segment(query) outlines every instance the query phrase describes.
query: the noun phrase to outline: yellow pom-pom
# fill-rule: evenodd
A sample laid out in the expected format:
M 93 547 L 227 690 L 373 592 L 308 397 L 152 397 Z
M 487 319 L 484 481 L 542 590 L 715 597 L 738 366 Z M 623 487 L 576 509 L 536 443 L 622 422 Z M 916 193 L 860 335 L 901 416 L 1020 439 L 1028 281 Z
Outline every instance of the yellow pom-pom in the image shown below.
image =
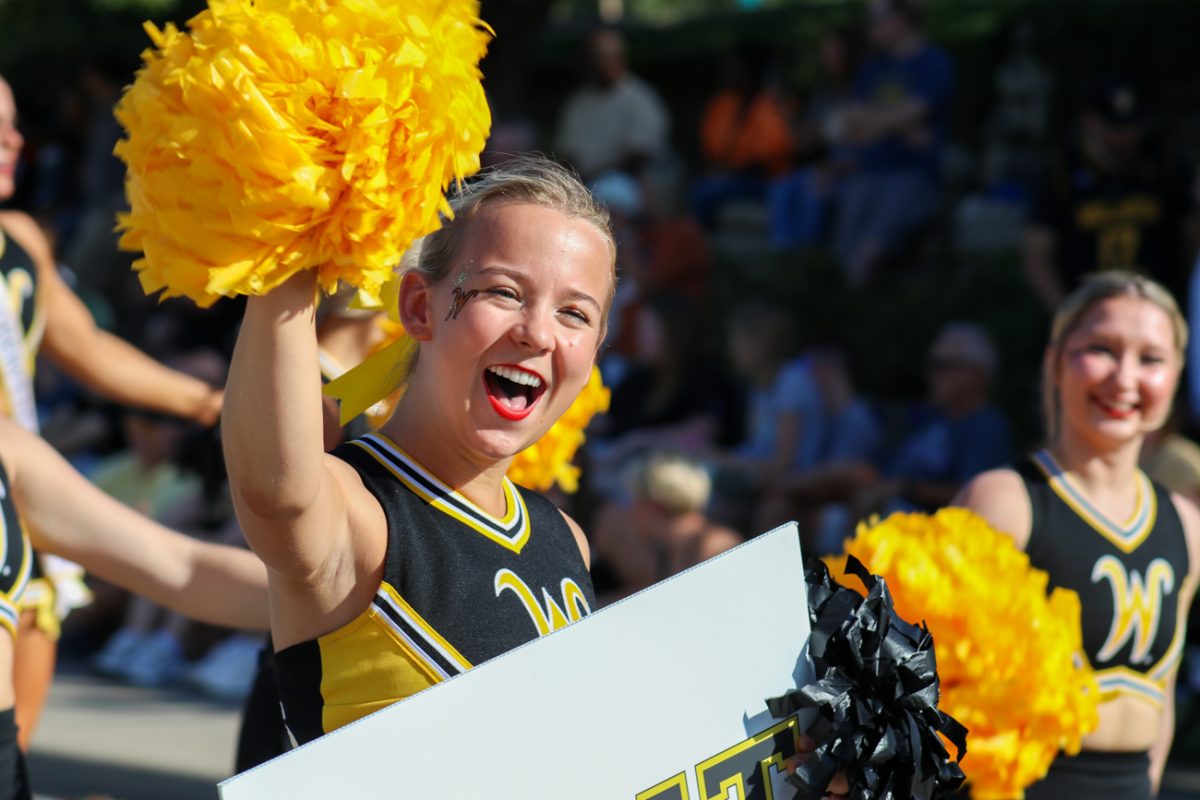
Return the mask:
M 1044 776 L 1059 751 L 1078 753 L 1082 737 L 1097 727 L 1100 691 L 1083 652 L 1079 599 L 1075 592 L 1057 588 L 1047 596 L 1048 575 L 1030 566 L 1028 556 L 982 518 L 966 509 L 946 508 L 933 515 L 901 514 L 860 526 L 855 537 L 847 541 L 845 550 L 887 581 L 898 613 L 907 620 L 925 620 L 934 638 L 942 693 L 938 707 L 969 728 L 968 752 L 961 764 L 977 800 L 1022 797 L 1024 788 Z M 834 577 L 861 590 L 857 580 L 843 578 L 845 556 L 827 559 Z
M 451 182 L 475 171 L 491 122 L 477 67 L 490 37 L 474 0 L 210 0 L 209 8 L 189 21 L 190 33 L 146 25 L 155 46 L 143 55 L 145 64 L 115 111 L 128 134 L 115 151 L 128 165 L 127 190 L 131 211 L 121 217 L 122 247 L 144 253 L 135 264 L 146 292 L 189 297 L 205 307 L 222 296 L 265 293 L 299 270 L 315 268 L 327 292 L 341 279 L 375 300 L 409 243 L 439 226 L 439 213 L 450 213 L 444 195 Z
M 610 390 L 603 384 L 599 369 L 594 366 L 589 381 L 571 406 L 538 441 L 515 456 L 507 472 L 509 478 L 520 485 L 540 491 L 546 491 L 556 483 L 566 492 L 573 493 L 578 489 L 579 469 L 572 462 L 577 451 L 585 440 L 584 431 L 594 415 L 609 410 Z

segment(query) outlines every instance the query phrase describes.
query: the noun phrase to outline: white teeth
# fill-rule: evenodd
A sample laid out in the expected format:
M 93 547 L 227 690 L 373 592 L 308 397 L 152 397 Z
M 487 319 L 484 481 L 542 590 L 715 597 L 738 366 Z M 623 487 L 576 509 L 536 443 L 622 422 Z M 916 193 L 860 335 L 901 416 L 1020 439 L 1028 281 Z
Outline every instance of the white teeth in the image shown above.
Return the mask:
M 491 372 L 499 376 L 516 383 L 536 388 L 540 387 L 543 382 L 539 377 L 531 373 L 511 367 L 503 366 L 493 366 L 486 369 Z

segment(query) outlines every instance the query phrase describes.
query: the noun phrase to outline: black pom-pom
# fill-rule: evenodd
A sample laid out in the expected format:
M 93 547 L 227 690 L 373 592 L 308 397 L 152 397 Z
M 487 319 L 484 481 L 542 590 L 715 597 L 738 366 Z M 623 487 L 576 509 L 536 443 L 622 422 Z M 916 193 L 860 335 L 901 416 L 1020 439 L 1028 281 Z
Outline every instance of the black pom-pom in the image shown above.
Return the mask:
M 788 779 L 797 789 L 796 800 L 820 800 L 833 776 L 841 769 L 847 777 L 854 800 L 934 800 L 951 796 L 965 780 L 958 763 L 966 751 L 966 728 L 937 708 L 939 690 L 933 641 L 926 626 L 916 626 L 898 617 L 884 579 L 872 575 L 851 555 L 845 571 L 858 577 L 868 589 L 866 597 L 835 583 L 822 561 L 811 561 L 806 570 L 810 625 L 809 652 L 815 668 L 815 682 L 766 702 L 773 716 L 786 717 L 802 709 L 816 709 L 817 716 L 807 731 L 820 745 Z M 938 733 L 954 744 L 957 754 L 952 760 Z

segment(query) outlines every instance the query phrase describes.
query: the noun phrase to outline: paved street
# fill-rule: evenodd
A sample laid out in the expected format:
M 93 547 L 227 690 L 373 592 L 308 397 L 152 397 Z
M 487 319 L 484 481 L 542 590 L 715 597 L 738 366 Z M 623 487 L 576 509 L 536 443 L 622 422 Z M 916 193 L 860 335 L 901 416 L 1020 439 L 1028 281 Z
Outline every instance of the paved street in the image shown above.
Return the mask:
M 137 689 L 99 680 L 79 671 L 70 671 L 57 678 L 29 760 L 31 777 L 38 796 L 75 798 L 90 795 L 107 795 L 123 800 L 215 800 L 217 782 L 231 774 L 239 709 L 180 691 Z

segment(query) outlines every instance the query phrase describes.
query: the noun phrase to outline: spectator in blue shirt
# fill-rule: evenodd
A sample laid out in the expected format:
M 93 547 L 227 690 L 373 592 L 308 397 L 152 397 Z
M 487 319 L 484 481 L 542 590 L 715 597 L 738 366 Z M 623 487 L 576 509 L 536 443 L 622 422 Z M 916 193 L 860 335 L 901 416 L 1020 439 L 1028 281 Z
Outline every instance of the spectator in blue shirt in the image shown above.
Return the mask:
M 844 182 L 836 211 L 834 247 L 852 287 L 864 284 L 879 264 L 898 255 L 934 218 L 940 205 L 940 165 L 948 128 L 954 78 L 953 64 L 945 52 L 923 39 L 914 0 L 872 0 L 869 32 L 875 52 L 859 69 L 854 88 L 854 103 L 844 110 L 834 124 L 834 136 L 843 142 L 856 171 Z
M 812 466 L 819 454 L 821 432 L 821 400 L 806 359 L 796 356 L 792 340 L 792 322 L 786 311 L 767 302 L 753 301 L 744 304 L 732 315 L 729 352 L 734 369 L 748 384 L 746 439 L 727 462 L 728 466 L 743 470 L 759 485 L 773 474 Z
M 787 311 L 769 301 L 755 300 L 744 303 L 731 315 L 727 350 L 735 373 L 744 381 L 746 392 L 746 435 L 742 444 L 730 451 L 712 451 L 708 461 L 717 474 L 716 514 L 737 527 L 765 531 L 762 512 L 765 497 L 780 476 L 812 466 L 819 457 L 823 430 L 821 398 L 806 359 L 796 356 L 793 340 L 793 323 Z
M 928 420 L 907 437 L 887 463 L 883 476 L 871 482 L 861 494 L 862 512 L 906 510 L 930 511 L 949 504 L 958 490 L 973 476 L 1009 462 L 1011 455 L 1011 435 L 1008 420 L 990 401 L 990 387 L 998 362 L 996 351 L 987 333 L 975 323 L 957 322 L 946 325 L 933 343 L 927 365 L 932 412 Z

